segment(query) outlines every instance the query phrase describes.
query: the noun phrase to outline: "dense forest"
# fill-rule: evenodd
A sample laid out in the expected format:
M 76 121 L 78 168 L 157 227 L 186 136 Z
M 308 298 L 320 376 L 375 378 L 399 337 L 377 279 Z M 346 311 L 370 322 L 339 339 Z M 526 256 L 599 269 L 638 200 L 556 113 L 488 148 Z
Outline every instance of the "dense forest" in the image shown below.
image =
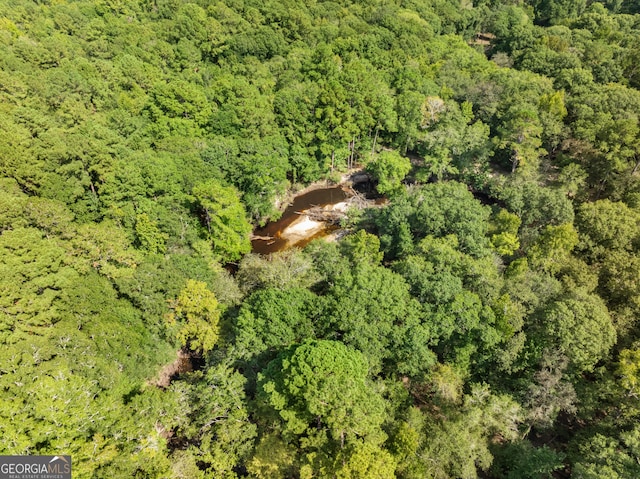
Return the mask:
M 640 478 L 640 8 L 635 0 L 279 0 L 4 0 L 0 8 L 0 454 L 70 454 L 76 478 L 445 479 Z M 320 241 L 266 256 L 251 253 L 251 230 L 277 218 L 290 194 L 317 180 L 334 180 L 353 167 L 365 168 L 388 200 L 383 206 L 351 210 L 342 226 L 347 234 L 338 242 Z M 170 366 L 188 359 L 195 367 L 177 374 Z

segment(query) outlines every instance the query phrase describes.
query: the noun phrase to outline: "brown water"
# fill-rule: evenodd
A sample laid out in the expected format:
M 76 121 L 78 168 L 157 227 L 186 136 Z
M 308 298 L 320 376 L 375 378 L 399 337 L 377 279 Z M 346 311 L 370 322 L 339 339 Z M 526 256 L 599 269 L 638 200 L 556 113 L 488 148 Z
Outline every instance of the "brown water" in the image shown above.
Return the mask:
M 348 197 L 347 193 L 339 186 L 331 187 L 313 190 L 309 192 L 296 197 L 293 202 L 287 207 L 282 216 L 278 221 L 268 223 L 265 227 L 255 230 L 254 235 L 270 239 L 252 239 L 252 250 L 254 253 L 267 254 L 278 251 L 286 248 L 288 241 L 280 237 L 281 232 L 299 218 L 301 212 L 315 206 L 323 206 L 340 203 Z M 313 235 L 313 237 L 322 236 L 323 233 Z

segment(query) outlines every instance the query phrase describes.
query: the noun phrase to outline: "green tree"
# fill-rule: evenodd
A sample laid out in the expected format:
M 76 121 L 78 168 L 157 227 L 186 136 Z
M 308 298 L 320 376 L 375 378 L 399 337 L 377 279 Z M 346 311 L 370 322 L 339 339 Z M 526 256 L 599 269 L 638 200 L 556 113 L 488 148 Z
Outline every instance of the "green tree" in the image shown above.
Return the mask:
M 295 248 L 274 253 L 266 257 L 255 254 L 248 254 L 244 256 L 240 263 L 238 272 L 236 276 L 244 291 L 249 292 L 258 289 L 276 288 L 285 290 L 294 287 L 306 288 L 312 286 L 319 278 L 311 259 L 306 253 Z
M 294 344 L 316 337 L 317 320 L 322 311 L 320 298 L 308 290 L 299 288 L 278 289 L 272 288 L 257 290 L 242 304 L 236 322 L 236 338 L 235 343 L 239 353 L 244 356 L 256 356 L 267 351 L 276 351 Z
M 574 220 L 574 211 L 573 204 L 561 190 L 548 187 L 543 187 L 535 182 L 513 178 L 501 185 L 496 185 L 496 196 L 505 201 L 508 210 L 520 217 L 522 222 L 519 231 L 519 236 L 522 249 L 527 250 L 546 226 L 551 225 L 571 224 Z
M 409 295 L 409 288 L 401 276 L 384 267 L 363 263 L 350 270 L 341 271 L 333 280 L 333 284 L 327 292 L 327 299 L 324 313 L 318 322 L 321 337 L 338 340 L 364 353 L 373 371 L 381 370 L 396 371 L 409 375 L 422 375 L 435 361 L 434 353 L 429 349 L 432 334 L 429 325 L 422 321 L 420 304 Z
M 395 475 L 396 461 L 388 451 L 366 442 L 362 444 L 356 444 L 350 447 L 352 450 L 340 455 L 336 458 L 336 469 L 335 476 L 339 479 L 395 479 Z
M 577 290 L 570 295 L 551 304 L 544 313 L 544 333 L 551 348 L 555 348 L 570 359 L 570 367 L 576 372 L 591 371 L 599 360 L 604 359 L 616 340 L 616 333 L 609 313 L 604 303 L 598 296 Z
M 189 447 L 185 449 L 181 458 L 183 464 L 190 456 L 206 474 L 230 479 L 236 477 L 234 471 L 248 456 L 252 451 L 257 427 L 250 422 L 244 391 L 245 378 L 239 373 L 222 364 L 210 368 L 202 375 L 197 373 L 185 380 L 178 381 L 171 386 L 187 411 L 182 412 L 184 419 L 174 431 L 177 437 L 185 443 L 197 444 L 197 447 Z M 179 455 L 174 451 L 173 458 L 178 459 Z M 174 474 L 178 466 L 174 464 L 173 468 Z
M 578 235 L 572 224 L 564 224 L 556 226 L 550 225 L 545 228 L 538 238 L 536 242 L 529 250 L 528 255 L 531 265 L 542 269 L 551 273 L 557 273 L 567 262 L 572 250 L 578 243 Z
M 407 199 L 395 201 L 387 207 L 373 213 L 373 221 L 380 237 L 383 250 L 388 257 L 394 258 L 412 251 L 414 242 L 428 235 L 439 237 L 455 234 L 462 251 L 479 257 L 487 252 L 488 242 L 486 236 L 487 224 L 490 211 L 473 198 L 465 185 L 455 182 L 439 182 L 409 189 Z
M 524 440 L 506 444 L 506 445 L 495 449 L 493 463 L 491 467 L 491 471 L 494 476 L 500 479 L 544 479 L 549 477 L 555 471 L 564 467 L 563 461 L 564 455 L 545 445 L 538 447 L 533 445 L 528 441 Z
M 286 443 L 276 434 L 270 434 L 262 437 L 256 447 L 252 456 L 247 462 L 247 469 L 250 474 L 260 479 L 281 479 L 292 475 L 294 470 L 294 464 L 296 452 L 295 447 Z
M 577 444 L 578 453 L 574 455 L 575 460 L 572 476 L 582 479 L 593 479 L 597 478 L 614 479 L 621 479 L 627 477 L 634 477 L 640 473 L 640 467 L 638 463 L 639 452 L 638 448 L 640 433 L 636 425 L 632 430 L 623 432 L 615 436 L 608 436 L 598 433 L 582 441 Z
M 340 242 L 340 247 L 349 258 L 354 265 L 369 263 L 376 265 L 380 264 L 383 258 L 383 254 L 380 250 L 380 242 L 378 237 L 367 232 L 361 229 L 355 233 L 347 236 Z
M 142 214 L 137 215 L 135 228 L 137 237 L 140 244 L 143 248 L 151 253 L 161 253 L 165 252 L 168 235 L 160 232 L 156 224 L 146 214 L 142 213 Z
M 490 150 L 489 139 L 489 127 L 479 120 L 473 122 L 474 117 L 471 103 L 467 102 L 461 104 L 451 101 L 445 102 L 438 97 L 428 97 L 423 106 L 423 118 L 422 127 L 424 131 L 417 142 L 415 150 L 425 157 L 425 168 L 418 168 L 418 176 L 423 176 L 425 171 L 428 175 L 427 179 L 433 175 L 438 180 L 442 180 L 445 174 L 452 174 L 459 173 L 473 177 L 483 170 Z
M 479 470 L 488 470 L 493 458 L 489 448 L 491 435 L 500 433 L 505 440 L 514 440 L 518 434 L 517 426 L 521 418 L 520 407 L 508 396 L 493 395 L 485 385 L 472 385 L 471 393 L 464 397 L 462 406 L 457 411 L 451 411 L 446 418 L 426 417 L 424 429 L 425 438 L 417 456 L 421 464 L 416 468 L 420 473 L 410 477 L 420 477 L 437 478 L 446 477 L 477 478 Z
M 494 223 L 495 232 L 491 236 L 491 244 L 500 255 L 507 256 L 514 254 L 520 246 L 518 236 L 518 232 L 521 222 L 520 218 L 516 215 L 502 208 L 495 216 Z
M 264 419 L 271 418 L 281 426 L 285 439 L 303 435 L 310 435 L 317 429 L 326 430 L 329 438 L 340 447 L 356 443 L 361 439 L 379 444 L 385 438 L 380 427 L 384 419 L 384 402 L 371 385 L 368 378 L 369 366 L 364 355 L 336 341 L 317 340 L 305 342 L 282 353 L 259 374 L 257 399 L 259 406 L 268 414 Z
M 640 92 L 613 82 L 609 84 L 590 88 L 573 101 L 569 108 L 576 119 L 573 125 L 575 137 L 585 141 L 593 148 L 593 159 L 584 166 L 590 174 L 590 182 L 595 185 L 599 185 L 599 189 L 612 193 L 617 190 L 626 191 L 625 181 L 633 176 L 639 167 L 640 129 L 638 122 L 637 110 L 640 103 Z
M 538 1 L 531 2 L 536 12 L 536 17 L 543 23 L 548 22 L 552 24 L 556 24 L 568 21 L 580 16 L 585 11 L 587 2 L 583 0 L 576 1 L 558 0 L 536 0 Z
M 202 220 L 207 231 L 207 236 L 211 240 L 214 253 L 219 255 L 222 261 L 231 261 L 239 259 L 242 255 L 250 251 L 249 235 L 251 231 L 251 226 L 247 219 L 246 214 L 235 189 L 224 186 L 214 179 L 194 186 L 193 195 L 202 215 Z
M 177 336 L 181 345 L 185 348 L 196 352 L 205 353 L 213 349 L 219 338 L 219 323 L 221 311 L 215 295 L 208 289 L 206 283 L 188 279 L 186 286 L 171 305 L 171 313 L 167 316 L 170 323 L 178 322 Z
M 626 251 L 633 251 L 640 236 L 640 215 L 623 203 L 605 199 L 594 202 L 583 203 L 578 210 L 576 224 L 580 237 L 581 242 L 579 247 L 586 253 L 589 258 L 598 259 L 609 252 L 621 250 Z
M 612 251 L 603 258 L 602 263 L 598 264 L 599 270 L 599 292 L 606 300 L 614 315 L 616 327 L 621 337 L 633 340 L 637 335 L 634 329 L 637 322 L 637 316 L 640 306 L 640 302 L 638 294 L 638 275 L 640 271 L 640 259 L 637 255 L 622 251 Z
M 543 130 L 538 113 L 534 107 L 517 105 L 510 108 L 506 115 L 500 129 L 500 140 L 497 146 L 503 150 L 508 157 L 511 164 L 511 172 L 518 170 L 520 174 L 529 177 L 536 172 L 539 165 L 539 160 L 544 151 L 541 147 Z
M 409 159 L 401 156 L 396 151 L 383 151 L 373 156 L 373 157 L 367 164 L 367 169 L 377 182 L 377 188 L 378 192 L 384 195 L 395 195 L 400 193 L 403 188 L 402 181 L 411 169 L 411 164 Z

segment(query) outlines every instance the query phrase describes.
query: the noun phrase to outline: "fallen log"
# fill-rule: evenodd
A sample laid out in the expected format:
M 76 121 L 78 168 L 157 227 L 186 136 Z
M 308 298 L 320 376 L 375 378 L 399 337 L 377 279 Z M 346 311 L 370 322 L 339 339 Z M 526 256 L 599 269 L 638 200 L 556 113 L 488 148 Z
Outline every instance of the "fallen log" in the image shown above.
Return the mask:
M 276 239 L 272 236 L 264 236 L 252 234 L 251 233 L 250 240 L 254 240 L 271 241 Z

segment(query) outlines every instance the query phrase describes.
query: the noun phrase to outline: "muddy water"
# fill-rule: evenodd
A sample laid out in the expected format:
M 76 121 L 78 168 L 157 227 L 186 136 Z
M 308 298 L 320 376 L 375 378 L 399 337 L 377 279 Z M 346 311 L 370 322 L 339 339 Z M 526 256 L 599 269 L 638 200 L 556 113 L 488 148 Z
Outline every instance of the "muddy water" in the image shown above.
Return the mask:
M 339 203 L 347 199 L 348 195 L 340 186 L 331 187 L 313 190 L 297 197 L 293 201 L 284 212 L 281 218 L 277 221 L 269 223 L 263 228 L 258 229 L 254 231 L 254 236 L 263 238 L 261 239 L 252 239 L 252 251 L 255 253 L 266 254 L 282 250 L 287 247 L 288 241 L 280 236 L 283 231 L 295 221 L 300 218 L 300 213 L 310 208 L 317 206 L 325 206 Z M 322 231 L 313 235 L 313 237 L 321 236 L 327 231 Z

